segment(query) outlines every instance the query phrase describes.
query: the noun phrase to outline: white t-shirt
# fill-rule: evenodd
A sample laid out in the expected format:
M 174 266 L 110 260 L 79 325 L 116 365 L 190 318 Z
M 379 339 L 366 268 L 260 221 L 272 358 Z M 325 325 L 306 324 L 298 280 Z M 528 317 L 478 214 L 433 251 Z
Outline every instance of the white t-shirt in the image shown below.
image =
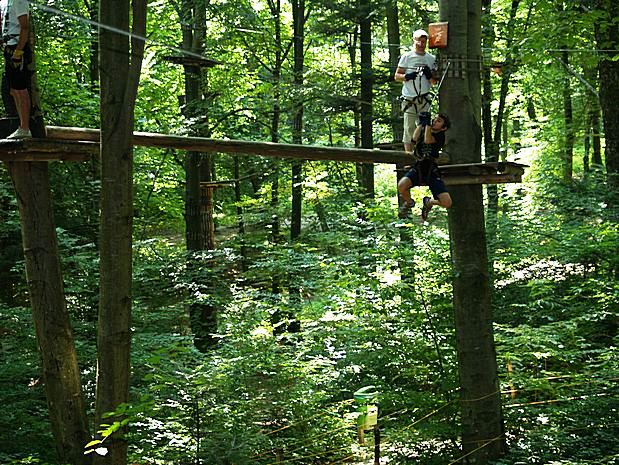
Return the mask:
M 5 43 L 8 45 L 16 45 L 18 42 L 20 31 L 20 27 L 18 17 L 29 14 L 29 4 L 27 0 L 0 0 L 0 14 L 2 17 L 1 23 L 2 37 L 10 36 L 10 39 Z M 7 12 L 8 14 L 8 22 L 7 19 Z
M 406 69 L 406 74 L 426 65 L 433 71 L 437 69 L 436 64 L 436 60 L 434 56 L 427 52 L 422 55 L 413 50 L 406 53 L 401 56 L 398 65 L 398 67 Z M 427 78 L 422 73 L 418 73 L 417 78 L 403 82 L 402 93 L 403 97 L 414 97 L 430 92 L 431 84 Z

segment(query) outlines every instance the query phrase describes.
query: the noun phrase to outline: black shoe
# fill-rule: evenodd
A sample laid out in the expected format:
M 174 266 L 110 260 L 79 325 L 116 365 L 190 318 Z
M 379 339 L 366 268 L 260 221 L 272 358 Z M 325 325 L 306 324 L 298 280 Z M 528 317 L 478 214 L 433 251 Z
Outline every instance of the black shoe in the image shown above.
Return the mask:
M 430 197 L 424 197 L 423 199 L 423 203 L 421 211 L 421 216 L 422 220 L 427 221 L 429 211 L 431 210 L 432 206 L 430 203 L 431 199 Z
M 410 202 L 404 202 L 400 208 L 399 207 L 398 216 L 401 219 L 407 218 L 412 208 L 414 207 L 415 203 L 412 199 Z

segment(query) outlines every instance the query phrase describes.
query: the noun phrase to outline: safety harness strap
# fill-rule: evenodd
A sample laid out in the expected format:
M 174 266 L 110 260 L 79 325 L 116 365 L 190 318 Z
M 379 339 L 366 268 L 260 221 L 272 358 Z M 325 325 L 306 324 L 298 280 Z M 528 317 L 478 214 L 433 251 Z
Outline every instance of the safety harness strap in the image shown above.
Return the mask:
M 401 99 L 407 103 L 401 111 L 405 112 L 410 108 L 414 106 L 416 114 L 419 112 L 419 106 L 423 107 L 431 103 L 433 94 L 429 92 L 428 93 L 420 94 L 413 98 L 401 96 Z

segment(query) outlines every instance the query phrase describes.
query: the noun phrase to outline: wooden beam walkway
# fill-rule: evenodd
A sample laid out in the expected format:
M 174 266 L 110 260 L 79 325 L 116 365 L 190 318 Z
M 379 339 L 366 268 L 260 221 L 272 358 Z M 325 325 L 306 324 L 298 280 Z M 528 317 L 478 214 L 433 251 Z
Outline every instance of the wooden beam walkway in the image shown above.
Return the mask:
M 134 146 L 166 148 L 206 153 L 212 152 L 313 160 L 409 165 L 414 161 L 411 156 L 402 151 L 318 146 L 204 138 L 143 132 L 134 132 L 133 141 Z M 85 161 L 99 153 L 100 130 L 94 129 L 47 126 L 47 138 L 38 138 L 18 140 L 0 140 L 0 161 Z M 442 165 L 441 169 L 445 183 L 450 185 L 513 183 L 521 182 L 526 165 L 509 162 Z

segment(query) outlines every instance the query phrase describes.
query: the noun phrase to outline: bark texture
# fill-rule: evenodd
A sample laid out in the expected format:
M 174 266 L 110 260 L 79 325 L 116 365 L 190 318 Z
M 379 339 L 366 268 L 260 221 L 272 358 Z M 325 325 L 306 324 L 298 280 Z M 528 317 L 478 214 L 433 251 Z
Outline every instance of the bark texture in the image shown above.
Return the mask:
M 83 455 L 84 447 L 90 439 L 86 410 L 81 388 L 80 374 L 69 315 L 66 307 L 53 213 L 47 162 L 8 163 L 9 171 L 13 182 L 19 206 L 26 271 L 36 335 L 42 362 L 43 377 L 52 429 L 56 444 L 56 450 L 61 461 L 77 465 L 90 464 L 90 457 Z
M 603 52 L 599 63 L 600 99 L 602 110 L 605 135 L 605 150 L 606 166 L 609 188 L 616 192 L 619 188 L 619 113 L 615 106 L 619 99 L 619 61 L 612 60 L 612 53 Z M 619 30 L 616 24 L 616 19 L 619 15 L 619 2 L 612 0 L 597 0 L 596 5 L 605 16 L 595 24 L 595 34 L 598 48 L 602 50 L 616 50 L 619 46 Z
M 101 0 L 100 5 L 99 22 L 123 31 L 129 30 L 130 18 L 134 35 L 130 43 L 129 36 L 101 28 L 99 37 L 100 47 L 101 103 L 100 115 L 101 123 L 101 183 L 100 270 L 100 299 L 98 329 L 98 355 L 95 418 L 97 433 L 102 429 L 102 425 L 123 420 L 122 415 L 106 416 L 128 402 L 130 370 L 132 287 L 133 154 L 132 137 L 134 122 L 134 108 L 144 47 L 144 43 L 138 36 L 144 37 L 146 21 L 146 0 Z M 95 464 L 125 465 L 127 461 L 127 442 L 122 428 L 106 438 L 104 443 L 108 450 L 107 456 L 95 455 Z
M 303 94 L 302 90 L 304 82 L 303 71 L 304 73 L 304 40 L 305 12 L 305 0 L 293 0 L 292 4 L 293 14 L 293 55 L 294 68 L 293 72 L 294 96 L 292 139 L 294 144 L 302 144 L 303 140 L 303 117 L 304 113 Z M 291 225 L 290 235 L 292 240 L 297 238 L 301 235 L 302 198 L 303 192 L 302 187 L 303 177 L 303 161 L 292 161 L 292 202 Z
M 360 58 L 361 62 L 360 103 L 361 145 L 364 148 L 369 149 L 373 147 L 373 137 L 372 128 L 373 108 L 372 104 L 373 94 L 372 51 L 371 40 L 371 4 L 370 0 L 358 0 L 360 31 Z M 360 164 L 357 170 L 360 185 L 364 193 L 373 198 L 375 194 L 374 185 L 374 166 L 369 164 Z
M 482 186 L 458 186 L 449 188 L 453 199 L 453 206 L 449 213 L 449 220 L 453 277 L 453 297 L 461 391 L 462 447 L 468 464 L 483 464 L 502 456 L 505 444 L 492 322 L 492 313 L 484 220 Z M 451 70 L 441 89 L 440 102 L 441 110 L 451 116 L 453 124 L 446 137 L 453 163 L 475 163 L 481 160 L 481 93 L 480 74 L 481 52 L 481 4 L 479 0 L 442 0 L 440 4 L 441 20 L 449 22 L 449 45 L 443 58 L 452 60 Z

